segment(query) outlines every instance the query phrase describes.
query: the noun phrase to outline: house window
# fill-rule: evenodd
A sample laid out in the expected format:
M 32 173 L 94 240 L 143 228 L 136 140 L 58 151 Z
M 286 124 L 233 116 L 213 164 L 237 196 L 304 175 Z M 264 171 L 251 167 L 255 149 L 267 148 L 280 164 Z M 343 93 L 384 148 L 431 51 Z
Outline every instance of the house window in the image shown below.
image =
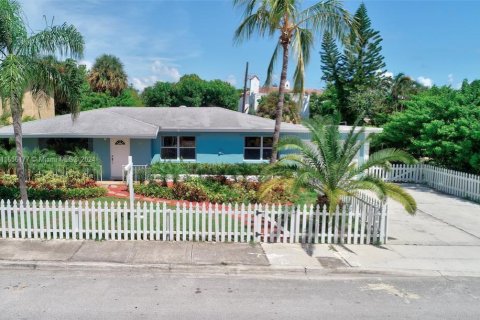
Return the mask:
M 246 160 L 269 160 L 272 154 L 272 150 L 273 138 L 269 137 L 245 137 L 244 158 Z
M 163 136 L 162 139 L 161 158 L 165 160 L 196 160 L 196 144 L 195 137 L 191 136 Z

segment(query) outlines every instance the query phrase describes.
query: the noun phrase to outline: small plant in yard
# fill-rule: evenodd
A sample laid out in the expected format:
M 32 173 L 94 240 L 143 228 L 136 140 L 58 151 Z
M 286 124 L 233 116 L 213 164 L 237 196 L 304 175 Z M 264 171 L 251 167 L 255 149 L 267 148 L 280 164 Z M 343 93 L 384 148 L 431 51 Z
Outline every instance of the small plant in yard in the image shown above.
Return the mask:
M 322 205 L 326 204 L 330 213 L 334 212 L 344 196 L 356 197 L 358 191 L 368 191 L 374 193 L 381 201 L 388 197 L 401 203 L 409 214 L 414 214 L 417 208 L 416 203 L 412 196 L 396 184 L 386 182 L 367 173 L 369 169 L 376 166 L 389 171 L 392 162 L 400 162 L 410 164 L 415 162 L 414 158 L 406 152 L 395 149 L 384 149 L 371 154 L 366 162 L 357 164 L 355 159 L 358 153 L 367 141 L 362 138 L 365 129 L 354 125 L 343 141 L 339 129 L 337 120 L 332 118 L 316 119 L 305 123 L 312 135 L 312 143 L 307 143 L 295 137 L 286 137 L 280 142 L 279 149 L 288 153 L 266 171 L 273 176 L 282 177 L 282 179 L 275 178 L 268 183 L 265 192 L 273 191 L 280 184 L 290 184 L 294 191 L 303 188 L 315 191 L 318 196 L 318 204 Z

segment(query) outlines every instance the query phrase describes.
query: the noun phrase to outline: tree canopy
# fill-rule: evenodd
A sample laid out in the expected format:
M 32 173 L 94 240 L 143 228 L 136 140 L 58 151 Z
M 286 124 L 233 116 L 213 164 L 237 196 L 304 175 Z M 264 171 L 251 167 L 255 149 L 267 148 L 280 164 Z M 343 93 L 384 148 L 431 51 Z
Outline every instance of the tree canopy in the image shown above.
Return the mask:
M 258 116 L 271 119 L 275 119 L 275 111 L 279 96 L 278 92 L 274 92 L 260 98 L 256 114 Z M 298 104 L 291 98 L 290 94 L 285 94 L 284 110 L 282 114 L 282 121 L 292 123 L 300 123 L 300 117 L 298 111 Z
M 218 80 L 207 81 L 202 79 L 196 74 L 182 76 L 179 81 L 175 83 L 163 82 L 156 82 L 153 86 L 145 88 L 142 95 L 146 105 L 152 107 L 161 107 L 170 106 L 177 107 L 183 105 L 189 107 L 212 106 L 217 106 L 233 110 L 237 109 L 239 95 L 235 87 L 224 81 Z
M 386 146 L 400 148 L 408 151 L 417 157 L 427 157 L 431 163 L 462 171 L 480 174 L 480 79 L 469 84 L 466 80 L 460 89 L 456 90 L 449 87 L 434 87 L 411 97 L 411 100 L 405 102 L 405 110 L 394 114 L 384 126 L 384 131 L 375 142 L 377 147 Z
M 94 92 L 109 92 L 112 96 L 116 97 L 120 95 L 124 89 L 128 88 L 127 75 L 125 72 L 123 65 L 119 58 L 113 55 L 107 54 L 103 54 L 96 59 L 92 68 L 88 73 L 88 81 L 91 87 Z

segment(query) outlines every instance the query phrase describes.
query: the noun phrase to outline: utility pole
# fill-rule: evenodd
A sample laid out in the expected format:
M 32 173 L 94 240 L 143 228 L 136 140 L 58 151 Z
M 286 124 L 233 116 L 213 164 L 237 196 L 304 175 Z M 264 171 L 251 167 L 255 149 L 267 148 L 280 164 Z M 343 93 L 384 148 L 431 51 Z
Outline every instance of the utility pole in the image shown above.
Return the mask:
M 242 113 L 246 113 L 247 112 L 246 108 L 247 90 L 248 72 L 249 63 L 247 62 L 246 61 L 246 66 L 244 82 L 243 98 L 242 107 Z

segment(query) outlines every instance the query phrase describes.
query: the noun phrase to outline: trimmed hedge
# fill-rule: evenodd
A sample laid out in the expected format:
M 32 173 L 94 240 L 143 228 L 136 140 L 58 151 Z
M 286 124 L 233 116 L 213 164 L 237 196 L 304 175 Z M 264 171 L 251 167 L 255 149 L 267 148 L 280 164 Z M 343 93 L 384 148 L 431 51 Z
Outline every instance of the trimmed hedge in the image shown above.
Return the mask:
M 80 199 L 84 199 L 100 197 L 105 196 L 107 192 L 106 188 L 100 187 L 90 187 L 88 188 L 79 188 L 57 189 L 46 189 L 28 188 L 27 193 L 30 200 L 57 200 Z M 20 192 L 18 188 L 14 187 L 0 186 L 0 199 L 20 199 Z
M 153 164 L 150 169 L 150 174 L 169 175 L 189 174 L 206 175 L 234 175 L 238 176 L 257 175 L 261 175 L 268 164 L 264 163 L 258 164 L 241 163 L 237 164 L 220 164 L 198 163 L 185 163 L 159 162 Z

